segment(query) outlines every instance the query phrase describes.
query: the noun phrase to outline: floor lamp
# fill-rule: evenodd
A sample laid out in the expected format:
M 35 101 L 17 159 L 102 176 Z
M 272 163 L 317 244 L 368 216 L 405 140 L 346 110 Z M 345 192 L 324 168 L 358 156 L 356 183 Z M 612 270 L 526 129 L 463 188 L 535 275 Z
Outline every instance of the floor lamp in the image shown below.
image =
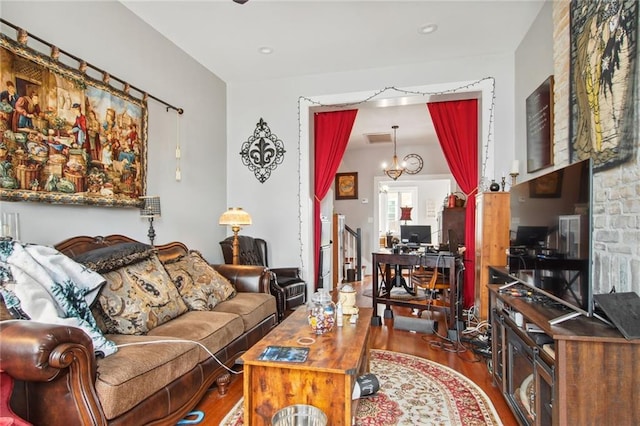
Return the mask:
M 232 262 L 235 265 L 239 264 L 239 246 L 238 233 L 242 226 L 252 225 L 251 216 L 241 208 L 235 207 L 231 207 L 221 215 L 219 219 L 219 225 L 230 226 L 234 234 L 232 246 L 233 259 Z
M 148 218 L 149 224 L 148 236 L 153 247 L 154 241 L 156 235 L 153 226 L 153 222 L 154 218 L 161 216 L 160 197 L 158 196 L 142 196 L 143 204 L 140 211 L 140 217 L 144 218 Z

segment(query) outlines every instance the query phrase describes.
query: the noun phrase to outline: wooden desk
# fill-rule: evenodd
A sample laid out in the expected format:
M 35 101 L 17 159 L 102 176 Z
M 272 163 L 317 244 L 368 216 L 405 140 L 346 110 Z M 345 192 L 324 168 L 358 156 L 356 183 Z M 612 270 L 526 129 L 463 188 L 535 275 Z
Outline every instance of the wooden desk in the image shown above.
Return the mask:
M 317 407 L 327 415 L 329 425 L 351 425 L 355 416 L 358 400 L 352 401 L 352 394 L 356 378 L 369 371 L 370 329 L 370 317 L 372 313 L 371 308 L 360 308 L 357 324 L 350 324 L 346 316 L 343 327 L 336 327 L 331 331 L 323 335 L 316 336 L 309 327 L 306 309 L 298 309 L 243 355 L 244 367 L 244 424 L 253 426 L 270 425 L 272 417 L 279 409 L 295 404 L 308 404 Z M 307 361 L 303 363 L 264 361 L 258 360 L 259 356 L 268 345 L 294 346 L 303 346 L 297 340 L 301 338 L 312 338 L 316 341 L 309 345 L 310 351 Z
M 371 320 L 372 325 L 379 326 L 383 323 L 377 312 L 377 304 L 386 304 L 384 318 L 393 318 L 392 305 L 420 309 L 425 309 L 425 302 L 406 300 L 401 300 L 388 297 L 393 286 L 391 274 L 391 266 L 410 267 L 421 266 L 439 269 L 443 268 L 449 271 L 449 307 L 430 305 L 430 309 L 437 310 L 443 310 L 447 312 L 449 329 L 456 329 L 456 317 L 460 318 L 459 313 L 459 306 L 457 297 L 458 291 L 457 276 L 462 264 L 462 257 L 449 254 L 428 253 L 414 254 L 396 254 L 385 252 L 373 252 L 372 257 L 372 263 L 374 271 L 372 282 L 372 293 L 374 314 Z M 385 289 L 384 294 L 380 295 L 380 275 Z

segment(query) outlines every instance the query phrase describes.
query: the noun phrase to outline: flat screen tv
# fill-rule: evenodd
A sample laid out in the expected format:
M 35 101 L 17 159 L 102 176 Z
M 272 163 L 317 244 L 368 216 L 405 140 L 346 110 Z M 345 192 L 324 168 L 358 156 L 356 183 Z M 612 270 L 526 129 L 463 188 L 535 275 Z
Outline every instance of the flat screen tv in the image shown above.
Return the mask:
M 403 243 L 421 245 L 431 244 L 431 229 L 430 225 L 401 225 L 401 242 Z
M 547 173 L 525 182 L 513 186 L 510 191 L 510 233 L 509 272 L 522 283 L 572 309 L 576 315 L 581 314 L 588 316 L 593 315 L 592 268 L 592 191 L 593 171 L 591 160 L 584 160 Z

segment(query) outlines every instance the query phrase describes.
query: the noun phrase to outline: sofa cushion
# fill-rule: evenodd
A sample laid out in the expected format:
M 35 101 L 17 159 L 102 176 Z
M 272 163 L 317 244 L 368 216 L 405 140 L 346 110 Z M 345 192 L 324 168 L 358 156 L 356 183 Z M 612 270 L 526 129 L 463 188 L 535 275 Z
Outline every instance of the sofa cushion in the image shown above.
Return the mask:
M 148 258 L 103 274 L 107 282 L 100 293 L 99 302 L 105 315 L 105 326 L 109 333 L 122 334 L 144 334 L 157 326 L 177 317 L 188 310 L 171 279 L 156 255 L 154 253 Z
M 244 327 L 244 331 L 248 331 L 255 326 L 261 321 L 271 315 L 276 314 L 277 310 L 275 297 L 269 294 L 261 293 L 239 292 L 234 298 L 220 303 L 214 308 L 214 312 L 227 312 L 239 315 L 242 319 Z
M 97 358 L 97 378 L 95 384 L 95 389 L 107 419 L 112 419 L 135 407 L 156 392 L 196 367 L 200 359 L 202 350 L 198 346 L 188 342 L 162 343 L 147 343 L 159 340 L 157 337 L 145 336 L 119 335 L 106 335 L 119 346 L 119 350 L 114 354 L 104 358 Z M 162 338 L 168 340 L 172 338 L 166 336 Z M 121 345 L 136 344 L 133 346 L 121 346 Z
M 99 273 L 104 273 L 112 271 L 121 267 L 129 265 L 150 257 L 155 251 L 152 246 L 138 242 L 131 242 L 127 243 L 121 243 L 92 250 L 74 257 L 74 260 Z
M 183 256 L 176 261 L 165 263 L 165 268 L 169 274 L 185 303 L 191 310 L 210 310 L 214 308 L 218 302 L 222 301 L 234 296 L 236 292 L 232 284 L 222 276 L 204 260 L 198 252 L 190 251 L 187 255 Z
M 201 361 L 210 356 L 209 352 L 214 354 L 228 345 L 235 339 L 242 335 L 244 331 L 244 325 L 242 319 L 236 314 L 224 312 L 200 311 L 190 311 L 173 320 L 150 331 L 148 335 L 158 338 L 169 337 L 175 337 L 201 343 L 208 350 L 202 350 L 200 356 Z

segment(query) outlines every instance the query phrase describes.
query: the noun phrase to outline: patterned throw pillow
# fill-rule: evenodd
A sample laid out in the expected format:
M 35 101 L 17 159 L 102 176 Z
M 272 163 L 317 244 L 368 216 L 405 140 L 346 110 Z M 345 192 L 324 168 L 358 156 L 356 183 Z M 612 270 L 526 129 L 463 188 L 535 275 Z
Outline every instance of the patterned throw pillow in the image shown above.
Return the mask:
M 92 250 L 74 257 L 74 260 L 101 274 L 112 271 L 121 267 L 129 265 L 150 257 L 155 251 L 152 246 L 138 242 L 127 242 L 125 243 L 119 243 L 111 246 L 107 246 Z
M 188 310 L 176 288 L 157 256 L 154 254 L 148 258 L 103 274 L 107 282 L 100 293 L 99 300 L 102 310 L 105 315 L 105 327 L 109 333 L 140 335 L 180 315 Z
M 200 311 L 213 309 L 217 303 L 231 298 L 235 296 L 236 290 L 228 280 L 209 265 L 199 252 L 192 250 L 188 254 L 173 262 L 165 264 L 166 269 L 187 306 L 192 310 L 198 310 Z

